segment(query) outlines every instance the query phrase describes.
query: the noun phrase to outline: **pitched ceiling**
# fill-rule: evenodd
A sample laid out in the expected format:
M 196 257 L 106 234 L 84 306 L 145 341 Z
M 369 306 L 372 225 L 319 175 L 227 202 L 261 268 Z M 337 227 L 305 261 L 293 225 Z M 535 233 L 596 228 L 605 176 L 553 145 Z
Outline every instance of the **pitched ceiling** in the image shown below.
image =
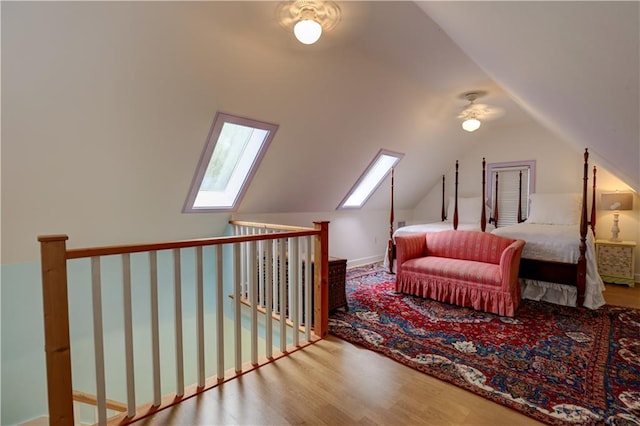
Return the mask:
M 259 76 L 272 89 L 268 117 L 258 111 L 252 118 L 276 121 L 281 127 L 256 176 L 257 184 L 252 184 L 239 208 L 240 212 L 328 211 L 335 208 L 381 147 L 406 154 L 397 169 L 396 206 L 401 209 L 414 208 L 465 150 L 491 137 L 491 130 L 523 124 L 537 125 L 519 105 L 456 45 L 444 31 L 413 2 L 377 2 L 341 2 L 342 20 L 335 30 L 324 35 L 316 45 L 303 46 L 272 19 L 277 3 L 268 2 L 225 4 L 226 9 L 237 9 L 243 21 L 224 19 L 225 30 L 243 37 L 237 44 L 245 42 L 262 51 L 268 49 L 271 58 L 279 63 L 269 70 L 271 77 Z M 481 102 L 508 111 L 503 117 L 474 134 L 462 131 L 457 116 L 467 102 L 460 95 L 471 90 L 487 91 Z M 388 185 L 368 201 L 365 209 L 388 209 Z M 255 104 L 250 109 L 259 110 L 260 105 Z
M 637 188 L 640 157 L 638 153 L 638 3 L 572 2 L 565 3 L 341 1 L 342 21 L 315 45 L 303 46 L 275 21 L 277 2 L 212 2 L 3 2 L 3 31 L 11 35 L 3 45 L 3 82 L 9 99 L 30 99 L 25 92 L 54 104 L 61 98 L 66 108 L 52 108 L 42 115 L 53 123 L 44 130 L 66 142 L 119 155 L 119 147 L 157 154 L 150 166 L 148 181 L 162 182 L 161 206 L 181 208 L 216 110 L 279 124 L 279 129 L 239 209 L 240 213 L 324 212 L 335 208 L 381 147 L 406 154 L 396 170 L 396 208 L 413 209 L 464 152 L 489 140 L 501 129 L 547 127 L 580 151 L 586 146 L 598 154 L 609 170 Z M 462 131 L 457 116 L 466 103 L 459 95 L 472 90 L 488 91 L 482 102 L 505 110 L 506 114 L 471 133 Z M 66 138 L 57 130 L 71 115 L 73 125 L 84 123 L 91 137 Z M 388 186 L 374 195 L 364 208 L 382 210 L 388 208 Z M 49 103 L 17 103 L 28 117 Z M 131 176 L 132 188 L 145 188 L 146 180 Z M 5 120 L 21 135 L 20 120 Z
M 280 116 L 280 146 L 265 158 L 257 177 L 262 184 L 252 186 L 240 208 L 240 212 L 325 211 L 336 206 L 380 147 L 406 153 L 396 172 L 396 180 L 415 184 L 396 186 L 397 208 L 413 208 L 465 150 L 490 138 L 493 131 L 506 126 L 544 126 L 575 147 L 578 153 L 588 146 L 595 159 L 634 188 L 640 188 L 638 53 L 638 2 L 395 2 L 340 2 L 344 17 L 336 29 L 314 46 L 302 46 L 271 19 L 276 3 L 261 3 L 252 5 L 253 23 L 229 30 L 241 30 L 246 41 L 253 37 L 270 40 L 270 47 L 279 50 L 279 67 L 284 76 L 291 76 L 285 70 L 296 70 L 298 79 L 308 75 L 307 91 L 292 81 L 292 92 L 300 90 L 295 112 Z M 505 115 L 472 135 L 462 131 L 456 116 L 466 103 L 459 95 L 471 90 L 486 90 L 489 94 L 480 101 L 507 111 Z M 382 209 L 388 205 L 388 190 L 377 191 L 365 208 Z M 283 93 L 279 103 L 288 104 L 292 93 Z M 264 186 L 281 188 L 276 192 L 263 191 Z M 282 158 L 295 158 L 299 160 L 284 164 Z M 302 181 L 284 176 L 305 176 Z M 304 96 L 316 98 L 309 104 Z M 271 24 L 260 24 L 267 17 Z
M 640 3 L 636 1 L 618 2 L 598 1 L 566 2 L 417 2 L 420 8 L 439 24 L 473 61 L 477 64 L 521 106 L 541 123 L 577 147 L 588 147 L 607 168 L 636 190 L 640 190 L 640 92 L 639 88 L 640 42 Z

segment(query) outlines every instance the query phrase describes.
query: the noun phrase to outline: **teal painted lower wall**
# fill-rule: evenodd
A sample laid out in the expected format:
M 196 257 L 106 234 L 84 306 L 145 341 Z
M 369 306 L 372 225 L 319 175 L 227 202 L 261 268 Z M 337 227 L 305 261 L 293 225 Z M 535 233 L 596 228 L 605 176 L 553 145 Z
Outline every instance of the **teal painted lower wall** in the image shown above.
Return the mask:
M 2 265 L 1 274 L 2 281 L 0 290 L 1 304 L 1 338 L 2 342 L 1 389 L 2 400 L 1 405 L 2 415 L 0 420 L 3 425 L 12 425 L 42 415 L 47 406 L 46 382 L 42 304 L 42 295 L 40 273 L 40 265 L 35 263 L 12 265 Z

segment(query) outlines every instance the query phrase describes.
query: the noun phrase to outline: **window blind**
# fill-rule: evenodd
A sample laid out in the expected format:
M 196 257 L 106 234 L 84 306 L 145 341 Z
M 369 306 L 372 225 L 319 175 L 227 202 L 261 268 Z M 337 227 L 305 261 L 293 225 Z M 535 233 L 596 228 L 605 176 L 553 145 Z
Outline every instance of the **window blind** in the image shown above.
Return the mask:
M 521 209 L 522 221 L 528 217 L 528 201 L 530 190 L 530 178 L 531 174 L 529 166 L 515 166 L 517 167 L 494 168 L 491 175 L 492 182 L 495 182 L 496 174 L 498 174 L 498 192 L 497 196 L 498 202 L 498 222 L 497 226 L 504 226 L 517 224 L 519 220 L 517 216 L 520 180 L 520 172 L 522 172 L 522 186 Z M 495 200 L 496 192 L 495 184 L 492 189 L 492 199 Z

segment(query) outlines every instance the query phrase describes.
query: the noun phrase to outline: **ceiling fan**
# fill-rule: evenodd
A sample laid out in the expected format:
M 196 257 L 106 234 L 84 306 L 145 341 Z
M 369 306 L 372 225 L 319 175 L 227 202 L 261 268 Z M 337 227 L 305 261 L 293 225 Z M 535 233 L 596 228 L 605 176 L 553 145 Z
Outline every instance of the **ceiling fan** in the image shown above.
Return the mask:
M 503 116 L 505 111 L 499 107 L 494 107 L 484 104 L 476 104 L 475 101 L 479 98 L 484 96 L 488 93 L 484 91 L 472 91 L 460 95 L 460 98 L 465 99 L 469 102 L 458 116 L 458 118 L 463 119 L 462 128 L 468 132 L 472 132 L 478 129 L 481 125 L 481 120 L 490 120 Z

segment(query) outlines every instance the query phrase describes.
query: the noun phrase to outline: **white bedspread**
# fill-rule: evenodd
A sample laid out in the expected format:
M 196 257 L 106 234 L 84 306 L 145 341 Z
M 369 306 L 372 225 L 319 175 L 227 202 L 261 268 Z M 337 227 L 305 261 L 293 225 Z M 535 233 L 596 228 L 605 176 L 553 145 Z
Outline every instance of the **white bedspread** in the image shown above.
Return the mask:
M 393 233 L 394 240 L 397 235 L 401 235 L 420 232 L 438 232 L 446 230 L 453 230 L 453 222 L 448 220 L 445 221 L 421 224 L 411 225 L 399 228 Z M 474 223 L 459 223 L 457 229 L 460 230 L 472 230 L 481 231 L 480 222 Z M 486 224 L 486 232 L 490 232 L 495 229 L 494 224 Z
M 520 223 L 516 225 L 502 227 L 493 230 L 492 233 L 511 238 L 521 239 L 526 241 L 522 256 L 523 258 L 570 263 L 576 263 L 579 257 L 579 247 L 580 237 L 578 225 L 549 225 Z M 523 297 L 535 300 L 542 300 L 564 305 L 575 306 L 577 298 L 577 289 L 572 286 L 533 280 L 521 279 L 521 284 L 523 288 Z M 595 310 L 606 303 L 602 294 L 605 287 L 598 273 L 595 255 L 594 237 L 589 229 L 586 241 L 586 267 L 587 271 L 584 306 Z

